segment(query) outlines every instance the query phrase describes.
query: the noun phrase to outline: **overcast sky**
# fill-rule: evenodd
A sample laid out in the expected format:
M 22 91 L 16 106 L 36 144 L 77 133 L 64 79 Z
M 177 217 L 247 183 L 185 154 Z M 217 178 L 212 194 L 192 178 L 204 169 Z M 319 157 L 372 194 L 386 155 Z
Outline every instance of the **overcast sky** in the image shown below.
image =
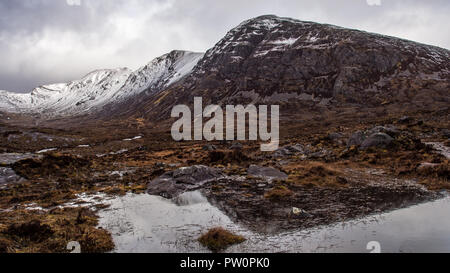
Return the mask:
M 232 28 L 244 20 L 264 14 L 272 14 L 304 20 L 327 23 L 400 37 L 450 49 L 450 0 L 305 0 L 220 0 L 21 0 L 0 0 L 0 89 L 18 92 L 29 92 L 33 88 L 42 84 L 64 82 L 80 78 L 92 70 L 106 68 L 127 67 L 136 69 L 144 65 L 154 58 L 175 49 L 198 51 L 205 51 L 210 48 Z M 81 5 L 76 5 L 77 1 L 81 1 Z

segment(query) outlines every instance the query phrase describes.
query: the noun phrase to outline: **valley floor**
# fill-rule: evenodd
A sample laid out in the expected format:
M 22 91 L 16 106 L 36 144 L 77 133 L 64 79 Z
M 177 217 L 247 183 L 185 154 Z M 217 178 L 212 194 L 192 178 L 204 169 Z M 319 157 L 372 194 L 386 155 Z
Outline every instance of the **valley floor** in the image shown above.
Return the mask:
M 243 233 L 251 243 L 258 238 L 271 238 L 271 244 L 281 234 L 310 230 L 325 225 L 333 225 L 441 198 L 450 187 L 449 176 L 449 134 L 448 113 L 422 115 L 416 113 L 408 117 L 398 116 L 364 119 L 354 119 L 349 116 L 340 118 L 298 120 L 295 124 L 282 120 L 281 147 L 274 153 L 262 153 L 257 142 L 232 143 L 228 142 L 173 142 L 167 130 L 151 128 L 128 121 L 118 125 L 108 125 L 68 130 L 21 127 L 5 122 L 0 127 L 0 252 L 67 252 L 67 242 L 78 241 L 83 252 L 134 251 L 207 251 L 199 246 L 191 248 L 197 241 L 200 230 L 222 225 Z M 143 213 L 156 219 L 166 212 L 173 216 L 173 222 L 167 223 L 171 232 L 142 231 L 142 236 L 166 236 L 169 242 L 178 234 L 176 227 L 180 222 L 186 225 L 184 232 L 192 232 L 181 248 L 122 247 L 134 243 L 127 230 L 117 229 L 134 224 L 126 221 L 119 226 L 107 221 L 112 216 L 121 219 L 133 214 L 133 210 L 123 215 L 113 213 L 132 208 L 139 219 Z M 174 172 L 181 169 L 196 172 L 200 169 L 216 171 L 221 174 L 201 183 L 200 179 L 187 187 L 176 188 L 184 196 L 188 190 L 196 193 L 185 198 L 169 200 L 146 194 L 157 192 L 155 182 L 161 175 L 175 182 Z M 198 218 L 199 223 L 188 208 L 183 215 L 183 206 L 190 205 L 206 206 L 211 213 Z M 230 251 L 251 251 L 259 248 L 236 247 Z M 208 221 L 217 217 L 224 221 Z M 285 251 L 299 251 L 294 247 Z M 141 200 L 144 205 L 132 201 Z M 151 228 L 144 225 L 140 229 Z

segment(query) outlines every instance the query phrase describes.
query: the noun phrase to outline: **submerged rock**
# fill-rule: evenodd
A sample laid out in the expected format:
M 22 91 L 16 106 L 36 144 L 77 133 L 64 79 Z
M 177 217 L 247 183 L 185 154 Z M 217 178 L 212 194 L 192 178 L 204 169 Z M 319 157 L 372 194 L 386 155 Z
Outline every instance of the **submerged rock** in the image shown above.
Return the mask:
M 224 176 L 220 170 L 201 165 L 196 165 L 196 166 L 180 168 L 176 170 L 168 172 L 150 182 L 147 188 L 147 193 L 161 196 L 165 198 L 174 198 L 185 192 L 197 190 L 207 183 L 212 182 Z

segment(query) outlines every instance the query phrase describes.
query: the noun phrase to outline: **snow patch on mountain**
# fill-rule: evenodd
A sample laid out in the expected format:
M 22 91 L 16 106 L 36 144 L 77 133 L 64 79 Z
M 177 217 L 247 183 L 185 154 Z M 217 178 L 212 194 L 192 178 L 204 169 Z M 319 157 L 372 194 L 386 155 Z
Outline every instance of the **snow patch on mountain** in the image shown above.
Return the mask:
M 130 75 L 123 87 L 121 91 L 121 99 L 133 95 L 138 94 L 146 90 L 150 92 L 154 92 L 164 87 L 167 87 L 173 84 L 191 72 L 194 67 L 203 56 L 203 53 L 198 53 L 183 51 L 173 51 L 155 59 L 143 67 L 142 67 Z

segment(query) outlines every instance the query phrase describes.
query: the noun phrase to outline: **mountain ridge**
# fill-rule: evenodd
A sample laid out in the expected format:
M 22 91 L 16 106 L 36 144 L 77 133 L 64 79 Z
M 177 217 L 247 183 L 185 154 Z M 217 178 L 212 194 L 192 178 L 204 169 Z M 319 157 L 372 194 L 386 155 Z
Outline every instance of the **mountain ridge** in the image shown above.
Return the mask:
M 419 109 L 449 102 L 450 72 L 450 50 L 389 36 L 326 24 L 322 24 L 271 15 L 265 15 L 247 20 L 230 30 L 224 37 L 205 53 L 189 53 L 185 51 L 173 51 L 156 59 L 127 77 L 123 86 L 115 90 L 119 99 L 106 101 L 94 110 L 97 118 L 129 117 L 146 117 L 150 120 L 169 119 L 172 106 L 179 104 L 191 104 L 194 96 L 203 96 L 204 103 L 217 104 L 265 104 L 269 103 L 286 104 L 304 104 L 316 107 L 329 107 L 333 105 L 352 105 L 368 107 L 375 107 L 385 105 L 402 105 L 406 109 Z M 73 113 L 90 113 L 81 111 L 72 105 Z M 89 103 L 89 99 L 84 101 L 78 101 L 83 109 L 84 103 Z M 0 92 L 0 111 L 2 97 Z M 51 107 L 47 112 L 55 111 Z
M 30 93 L 21 94 L 0 90 L 0 109 L 6 112 L 30 114 L 42 114 L 48 117 L 89 114 L 100 110 L 109 103 L 117 103 L 147 90 L 152 87 L 156 90 L 172 84 L 189 73 L 203 53 L 199 53 L 177 50 L 156 58 L 140 68 L 134 71 L 127 68 L 107 69 L 99 69 L 90 72 L 80 79 L 69 82 L 45 85 L 33 89 Z

